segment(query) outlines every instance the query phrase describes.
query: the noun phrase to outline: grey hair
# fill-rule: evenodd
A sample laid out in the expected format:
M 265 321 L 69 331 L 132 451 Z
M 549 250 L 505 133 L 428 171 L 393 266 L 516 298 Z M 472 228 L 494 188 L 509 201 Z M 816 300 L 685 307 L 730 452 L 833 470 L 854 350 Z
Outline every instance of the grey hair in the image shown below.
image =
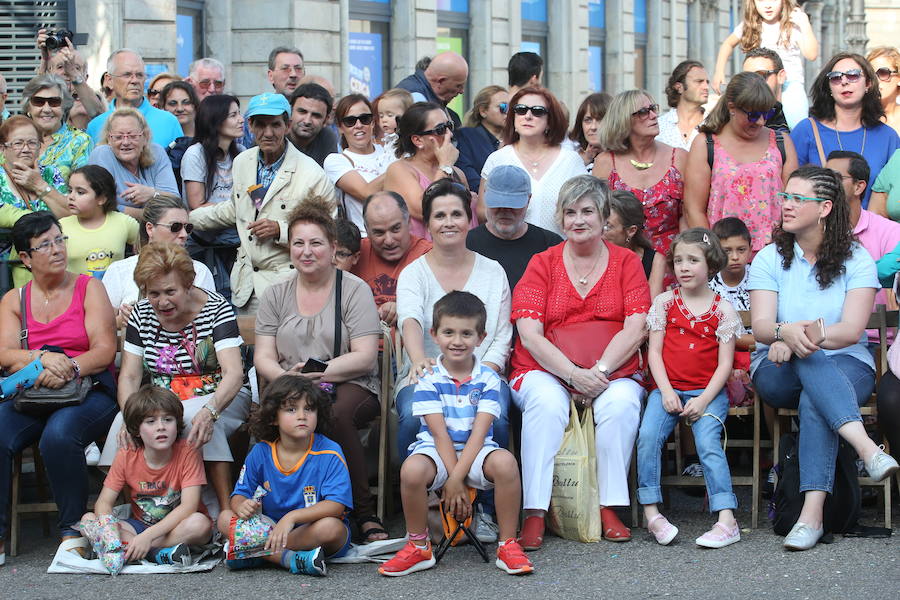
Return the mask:
M 594 204 L 604 221 L 608 219 L 610 214 L 610 205 L 609 200 L 610 190 L 606 181 L 588 174 L 574 176 L 564 183 L 560 190 L 555 213 L 555 221 L 561 228 L 565 211 L 583 198 L 589 198 Z
M 52 88 L 58 88 L 62 99 L 62 123 L 67 121 L 69 112 L 74 103 L 74 99 L 69 92 L 67 82 L 57 75 L 48 73 L 34 77 L 26 84 L 22 92 L 22 110 L 23 114 L 28 114 L 28 107 L 32 96 L 40 90 Z
M 121 48 L 111 53 L 107 61 L 106 70 L 111 76 L 115 74 L 114 71 L 114 63 L 115 57 L 121 54 L 126 53 L 130 53 L 136 56 L 144 63 L 142 56 L 137 52 L 129 48 Z
M 601 122 L 598 132 L 599 143 L 604 151 L 619 152 L 626 152 L 630 147 L 631 119 L 634 112 L 640 108 L 643 98 L 647 98 L 652 105 L 656 102 L 646 89 L 634 89 L 617 94 L 611 102 L 606 114 Z
M 389 190 L 384 190 L 373 193 L 364 200 L 362 211 L 363 220 L 366 224 L 366 215 L 370 203 L 379 197 L 386 196 L 392 198 L 396 203 L 403 216 L 404 221 L 409 222 L 410 216 L 409 209 L 403 197 L 399 193 Z
M 275 66 L 275 60 L 278 54 L 285 53 L 298 55 L 305 64 L 305 60 L 303 54 L 298 48 L 286 46 L 277 46 L 269 53 L 268 60 L 268 70 L 274 70 Z
M 189 75 L 192 79 L 200 67 L 212 68 L 217 69 L 221 72 L 224 79 L 225 72 L 225 68 L 222 62 L 214 58 L 204 57 L 192 62 L 189 68 Z

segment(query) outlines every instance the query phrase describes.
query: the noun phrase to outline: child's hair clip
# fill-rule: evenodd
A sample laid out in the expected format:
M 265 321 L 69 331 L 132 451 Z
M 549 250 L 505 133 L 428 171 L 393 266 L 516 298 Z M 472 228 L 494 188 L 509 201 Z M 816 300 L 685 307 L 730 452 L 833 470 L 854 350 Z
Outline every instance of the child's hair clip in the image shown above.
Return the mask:
M 707 245 L 710 245 L 710 242 L 708 234 L 704 233 L 702 239 L 703 243 Z

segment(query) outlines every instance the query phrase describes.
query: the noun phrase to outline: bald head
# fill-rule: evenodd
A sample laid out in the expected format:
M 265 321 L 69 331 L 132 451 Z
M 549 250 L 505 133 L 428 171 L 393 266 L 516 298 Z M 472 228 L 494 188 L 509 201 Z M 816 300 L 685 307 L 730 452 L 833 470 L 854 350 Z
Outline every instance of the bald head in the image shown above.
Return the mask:
M 382 191 L 374 194 L 367 199 L 363 208 L 363 216 L 370 244 L 374 252 L 384 260 L 388 262 L 398 262 L 406 255 L 411 243 L 411 237 L 409 225 L 409 212 L 401 195 L 391 191 Z
M 444 52 L 434 56 L 425 72 L 425 76 L 436 96 L 445 104 L 449 103 L 455 97 L 463 92 L 468 75 L 468 65 L 465 59 L 455 52 Z
M 307 75 L 300 80 L 300 85 L 310 83 L 314 83 L 322 87 L 334 98 L 336 98 L 335 88 L 331 81 L 319 75 Z

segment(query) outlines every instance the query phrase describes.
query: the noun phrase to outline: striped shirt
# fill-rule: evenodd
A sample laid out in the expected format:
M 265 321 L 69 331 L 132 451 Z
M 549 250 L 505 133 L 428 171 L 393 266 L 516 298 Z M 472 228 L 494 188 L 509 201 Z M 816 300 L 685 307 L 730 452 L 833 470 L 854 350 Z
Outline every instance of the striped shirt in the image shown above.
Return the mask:
M 440 356 L 432 373 L 421 377 L 416 385 L 412 403 L 412 415 L 420 417 L 421 425 L 416 441 L 409 447 L 410 452 L 419 447 L 434 446 L 434 439 L 429 430 L 423 416 L 430 414 L 442 414 L 451 440 L 456 451 L 461 451 L 468 440 L 478 413 L 488 413 L 499 419 L 502 410 L 499 403 L 500 377 L 491 369 L 477 361 L 468 379 L 461 381 L 455 380 L 444 367 Z M 483 447 L 498 447 L 492 438 L 493 428 L 491 424 L 484 441 Z

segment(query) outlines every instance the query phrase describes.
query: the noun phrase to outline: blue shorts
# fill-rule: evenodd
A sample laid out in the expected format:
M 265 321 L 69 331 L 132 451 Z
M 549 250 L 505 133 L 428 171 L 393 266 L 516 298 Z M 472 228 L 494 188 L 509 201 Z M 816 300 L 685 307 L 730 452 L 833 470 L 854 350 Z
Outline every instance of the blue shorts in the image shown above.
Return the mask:
M 126 522 L 134 529 L 136 534 L 141 534 L 151 526 L 138 519 L 134 518 L 128 518 L 123 521 Z
M 343 545 L 338 551 L 325 557 L 326 559 L 339 558 L 344 556 L 347 552 L 352 544 L 351 541 L 351 530 L 347 521 L 346 520 L 342 520 L 346 533 L 345 543 Z M 305 523 L 295 525 L 294 529 L 308 525 Z

